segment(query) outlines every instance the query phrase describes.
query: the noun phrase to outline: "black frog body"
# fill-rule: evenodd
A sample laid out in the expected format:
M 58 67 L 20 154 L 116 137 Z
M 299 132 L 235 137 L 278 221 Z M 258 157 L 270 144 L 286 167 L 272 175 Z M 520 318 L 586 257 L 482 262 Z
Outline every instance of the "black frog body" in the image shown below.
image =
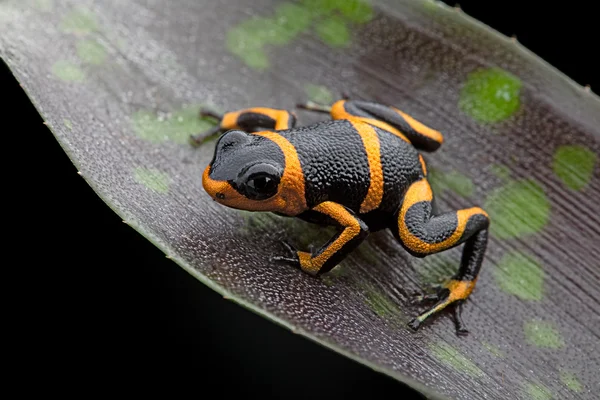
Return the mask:
M 478 206 L 434 216 L 432 209 L 433 194 L 427 180 L 427 168 L 420 151 L 433 152 L 444 142 L 441 133 L 424 125 L 396 108 L 371 102 L 339 100 L 326 110 L 333 119 L 306 126 L 295 127 L 296 118 L 293 113 L 283 110 L 260 107 L 231 112 L 219 117 L 220 123 L 216 130 L 225 132 L 217 142 L 213 159 L 203 173 L 203 187 L 218 202 L 228 207 L 253 211 L 267 211 L 298 218 L 314 223 L 338 227 L 338 233 L 328 242 L 313 252 L 300 251 L 287 244 L 289 255 L 276 258 L 293 263 L 309 274 L 316 275 L 329 271 L 361 243 L 370 232 L 389 228 L 409 254 L 420 257 L 439 252 L 465 243 L 461 264 L 457 272 L 436 295 L 426 297 L 438 301 L 432 308 L 411 321 L 411 326 L 416 330 L 424 320 L 449 305 L 454 305 L 458 333 L 466 332 L 460 316 L 460 307 L 473 290 L 483 259 L 487 243 L 488 214 Z M 310 107 L 322 111 L 322 107 Z
M 385 130 L 362 123 L 356 123 L 346 120 L 335 120 L 278 132 L 295 147 L 304 177 L 304 188 L 307 210 L 296 216 L 314 223 L 328 223 L 329 217 L 323 214 L 311 211 L 318 204 L 329 201 L 342 205 L 358 215 L 366 224 L 371 232 L 386 228 L 390 219 L 396 214 L 406 191 L 410 184 L 424 177 L 418 152 L 413 146 Z

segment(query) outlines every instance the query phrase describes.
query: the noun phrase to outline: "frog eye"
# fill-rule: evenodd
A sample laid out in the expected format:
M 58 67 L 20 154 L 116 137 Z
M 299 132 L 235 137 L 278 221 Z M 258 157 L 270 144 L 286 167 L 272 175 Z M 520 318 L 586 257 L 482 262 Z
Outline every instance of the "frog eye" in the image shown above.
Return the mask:
M 250 179 L 246 183 L 247 193 L 246 193 L 248 197 L 257 199 L 264 196 L 270 197 L 277 192 L 278 181 L 267 175 L 260 175 Z
M 266 164 L 256 164 L 247 169 L 235 182 L 235 188 L 246 197 L 253 200 L 263 200 L 271 197 L 277 193 L 278 187 L 280 180 L 280 171 L 272 165 L 264 163 Z

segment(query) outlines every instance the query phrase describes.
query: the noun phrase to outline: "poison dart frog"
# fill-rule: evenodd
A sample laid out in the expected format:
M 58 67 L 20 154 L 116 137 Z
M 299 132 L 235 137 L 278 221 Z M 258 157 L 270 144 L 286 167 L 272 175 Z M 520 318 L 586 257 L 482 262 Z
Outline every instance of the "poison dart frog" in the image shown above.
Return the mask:
M 459 270 L 433 294 L 418 297 L 422 301 L 436 301 L 433 306 L 410 321 L 409 326 L 416 331 L 426 319 L 452 304 L 457 334 L 469 333 L 461 317 L 462 305 L 474 289 L 486 250 L 490 219 L 483 209 L 475 207 L 437 214 L 432 211 L 433 192 L 427 179 L 427 166 L 420 152 L 434 152 L 444 143 L 442 134 L 420 122 L 395 107 L 368 101 L 343 99 L 328 107 L 310 102 L 298 105 L 305 109 L 329 113 L 332 119 L 296 128 L 297 115 L 287 110 L 262 107 L 248 108 L 219 115 L 205 110 L 200 115 L 214 117 L 220 122 L 211 130 L 192 137 L 192 143 L 198 145 L 209 136 L 220 133 L 212 159 L 204 171 L 202 181 L 205 191 L 218 203 L 235 209 L 269 212 L 284 216 L 295 217 L 312 223 L 337 226 L 337 233 L 326 243 L 312 252 L 299 250 L 283 241 L 287 254 L 275 256 L 276 260 L 291 263 L 310 275 L 317 276 L 329 271 L 365 240 L 369 233 L 388 228 L 407 252 L 416 257 L 423 257 L 464 244 Z

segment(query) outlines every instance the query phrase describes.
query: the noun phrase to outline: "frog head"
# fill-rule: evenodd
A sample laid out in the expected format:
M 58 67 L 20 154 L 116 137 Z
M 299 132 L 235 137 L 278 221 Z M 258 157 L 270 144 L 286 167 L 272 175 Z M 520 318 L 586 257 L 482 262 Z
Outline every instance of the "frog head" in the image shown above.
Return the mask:
M 285 157 L 278 145 L 265 137 L 244 132 L 240 130 L 230 130 L 223 134 L 216 143 L 213 159 L 204 171 L 202 183 L 205 190 L 216 202 L 232 208 L 254 211 L 274 211 L 274 202 L 279 196 L 280 184 L 285 166 Z

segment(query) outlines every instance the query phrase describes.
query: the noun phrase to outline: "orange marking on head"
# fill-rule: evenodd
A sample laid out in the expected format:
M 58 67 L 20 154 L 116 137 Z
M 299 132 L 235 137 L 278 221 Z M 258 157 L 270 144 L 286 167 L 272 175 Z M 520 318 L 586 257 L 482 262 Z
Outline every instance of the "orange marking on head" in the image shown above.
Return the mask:
M 354 127 L 361 137 L 365 151 L 367 155 L 370 173 L 370 183 L 368 191 L 360 207 L 360 213 L 364 213 L 376 209 L 380 206 L 383 196 L 383 187 L 384 183 L 382 165 L 381 166 L 380 144 L 379 139 L 375 130 L 371 125 L 350 120 Z
M 405 245 L 414 252 L 422 254 L 429 254 L 447 249 L 458 242 L 463 234 L 470 217 L 477 214 L 482 214 L 488 216 L 486 212 L 478 207 L 460 210 L 456 212 L 457 216 L 457 227 L 450 237 L 441 242 L 433 244 L 425 242 L 411 233 L 406 225 L 405 219 L 408 209 L 413 205 L 419 202 L 424 201 L 432 202 L 433 196 L 429 183 L 424 179 L 412 184 L 407 192 L 398 217 L 398 223 L 399 235 Z
M 360 225 L 356 218 L 352 215 L 341 205 L 333 202 L 328 201 L 315 206 L 313 210 L 329 216 L 337 221 L 340 225 L 345 227 L 341 234 L 320 254 L 313 258 L 309 253 L 303 252 L 298 252 L 299 257 L 302 269 L 307 272 L 315 275 L 321 268 L 334 254 L 342 249 L 347 243 L 358 235 L 361 230 Z
M 213 180 L 210 176 L 210 165 L 205 170 L 203 176 L 203 186 L 206 192 L 218 202 L 232 208 L 253 211 L 266 211 L 277 212 L 291 216 L 294 216 L 308 209 L 306 204 L 304 186 L 304 177 L 296 151 L 292 144 L 283 137 L 273 132 L 266 131 L 253 133 L 274 141 L 281 149 L 285 158 L 285 168 L 279 184 L 277 193 L 268 199 L 256 200 L 249 199 L 238 192 L 226 181 Z
M 238 192 L 226 181 L 215 180 L 210 177 L 210 164 L 204 171 L 202 181 L 204 189 L 208 194 L 218 202 L 234 208 L 247 210 L 247 204 L 250 200 L 246 198 Z
M 415 131 L 422 135 L 427 137 L 441 144 L 443 143 L 444 139 L 442 134 L 438 131 L 431 128 L 416 120 L 407 114 L 403 112 L 396 108 L 392 107 L 395 111 L 399 113 Z
M 244 210 L 256 210 L 257 206 L 256 205 L 257 201 L 250 200 L 238 192 L 226 181 L 215 180 L 210 177 L 210 166 L 207 166 L 204 172 L 202 181 L 205 191 L 216 201 L 229 207 Z
M 427 169 L 425 161 L 422 155 L 420 153 L 419 155 L 419 160 L 421 164 L 422 170 L 424 175 L 427 175 Z

